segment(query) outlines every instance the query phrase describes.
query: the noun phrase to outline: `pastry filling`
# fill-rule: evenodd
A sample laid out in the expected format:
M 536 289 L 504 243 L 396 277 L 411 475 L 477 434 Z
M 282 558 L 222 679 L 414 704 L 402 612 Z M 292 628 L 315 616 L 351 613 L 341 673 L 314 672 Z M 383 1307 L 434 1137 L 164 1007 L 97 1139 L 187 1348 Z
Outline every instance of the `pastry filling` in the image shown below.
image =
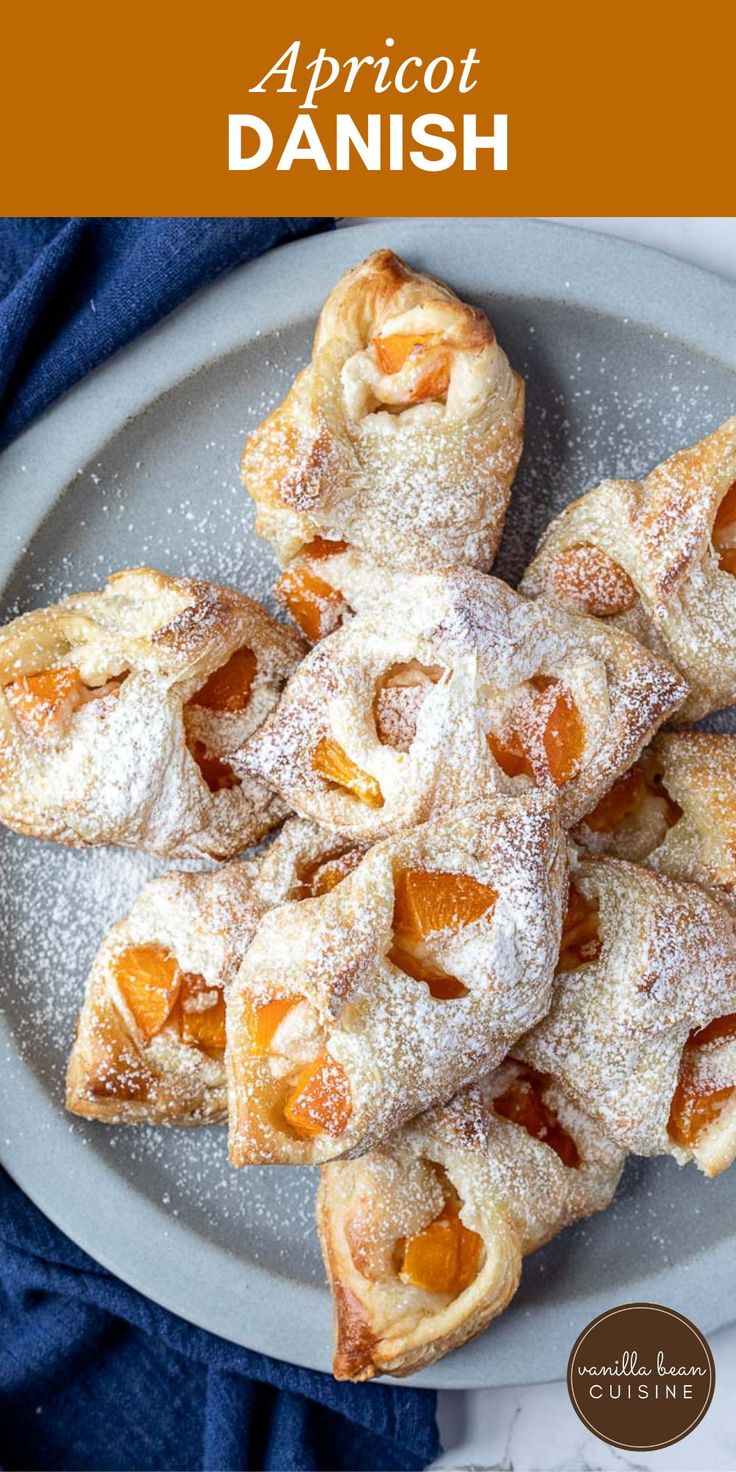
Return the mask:
M 319 858 L 301 867 L 299 875 L 300 882 L 299 887 L 293 897 L 299 900 L 323 895 L 330 892 L 350 873 L 357 867 L 364 855 L 362 849 L 350 849 L 326 858 Z
M 349 609 L 347 602 L 339 591 L 306 567 L 294 565 L 285 570 L 276 582 L 274 590 L 275 594 L 286 607 L 292 618 L 310 642 L 315 643 L 336 629 Z M 335 543 L 337 550 L 343 550 L 343 544 Z
M 392 377 L 402 373 L 407 380 L 403 403 L 409 405 L 429 400 L 442 401 L 446 399 L 450 381 L 451 353 L 437 333 L 394 333 L 384 337 L 378 336 L 372 339 L 371 346 L 381 372 Z
M 554 595 L 577 612 L 603 618 L 621 614 L 632 608 L 637 600 L 636 588 L 626 571 L 605 552 L 594 544 L 582 543 L 573 545 L 556 555 L 551 569 L 551 584 Z
M 601 953 L 602 943 L 599 927 L 598 900 L 587 898 L 571 881 L 569 886 L 567 908 L 563 923 L 560 951 L 555 974 L 565 974 L 597 960 Z
M 187 745 L 204 781 L 209 789 L 213 793 L 234 788 L 240 785 L 240 780 L 229 764 L 223 759 L 209 752 L 204 741 L 195 737 L 187 737 Z
M 174 1026 L 183 1042 L 188 1043 L 213 1056 L 221 1056 L 225 1047 L 225 1006 L 221 988 L 211 987 L 201 975 L 182 972 L 175 957 L 160 944 L 129 947 L 117 956 L 113 964 L 113 973 L 120 993 L 144 1042 L 149 1043 L 168 1023 Z
M 580 713 L 569 691 L 555 678 L 541 675 L 533 678 L 527 687 L 532 697 L 524 701 L 516 717 L 512 716 L 503 735 L 489 730 L 487 740 L 491 753 L 502 771 L 509 777 L 526 776 L 537 782 L 548 776 L 558 788 L 571 780 L 580 770 L 585 741 L 584 727 Z
M 736 576 L 736 482 L 734 482 L 721 501 L 715 519 L 712 535 L 713 546 L 718 556 L 720 569 Z
M 468 989 L 459 979 L 452 976 L 432 957 L 432 938 L 448 932 L 453 934 L 487 914 L 495 904 L 498 895 L 493 889 L 468 875 L 416 869 L 401 869 L 394 877 L 393 941 L 387 956 L 391 963 L 415 980 L 425 983 L 434 998 L 440 1000 L 456 999 L 467 994 Z
M 72 717 L 81 706 L 91 701 L 118 694 L 123 677 L 113 679 L 95 688 L 85 684 L 78 669 L 72 666 L 63 666 L 31 675 L 21 676 L 4 686 L 4 694 L 18 722 L 33 734 L 45 737 L 64 734 Z
M 703 1072 L 699 1066 L 703 1049 L 714 1043 L 736 1038 L 736 1012 L 716 1019 L 703 1028 L 692 1031 L 682 1054 L 677 1086 L 673 1097 L 668 1126 L 669 1135 L 679 1145 L 690 1149 L 695 1145 L 704 1131 L 715 1123 L 736 1090 L 736 1085 L 707 1087 L 703 1083 Z
M 414 741 L 419 712 L 430 687 L 438 682 L 445 672 L 442 666 L 425 666 L 416 660 L 392 665 L 377 681 L 373 707 L 373 715 L 377 734 L 381 743 L 401 751 L 408 751 Z
M 483 1247 L 482 1237 L 464 1225 L 460 1215 L 463 1203 L 443 1171 L 438 1168 L 446 1199 L 442 1210 L 423 1230 L 407 1238 L 399 1238 L 396 1244 L 396 1256 L 399 1276 L 403 1282 L 428 1292 L 456 1297 L 471 1285 L 478 1273 Z
M 343 1133 L 349 1122 L 352 1112 L 352 1097 L 348 1077 L 341 1065 L 325 1052 L 283 1077 L 284 1089 L 281 1105 L 281 1119 L 292 1132 L 303 1140 L 325 1134 L 336 1138 Z M 259 1002 L 248 1001 L 246 1016 L 253 1054 L 262 1057 L 287 1057 L 279 1052 L 279 1030 L 294 1008 L 306 1000 L 302 995 L 296 995 Z
M 630 826 L 635 823 L 646 803 L 656 803 L 659 817 L 663 820 L 666 832 L 677 823 L 682 816 L 682 810 L 667 791 L 660 774 L 654 773 L 650 775 L 641 764 L 637 763 L 618 779 L 590 813 L 583 820 L 584 825 L 594 833 L 602 835 L 613 834 L 626 825 Z
M 568 1168 L 576 1168 L 581 1161 L 574 1139 L 563 1127 L 553 1109 L 548 1105 L 543 1096 L 547 1079 L 532 1069 L 526 1070 L 514 1078 L 506 1090 L 493 1100 L 494 1112 L 525 1129 L 528 1134 L 549 1146 Z
M 336 740 L 328 736 L 320 739 L 316 746 L 313 758 L 313 769 L 332 786 L 371 807 L 380 808 L 385 804 L 379 784 L 376 779 L 356 765 Z
M 242 647 L 234 652 L 226 663 L 212 673 L 202 687 L 191 699 L 190 704 L 217 713 L 240 713 L 248 706 L 257 669 L 257 661 L 254 651 L 247 647 Z

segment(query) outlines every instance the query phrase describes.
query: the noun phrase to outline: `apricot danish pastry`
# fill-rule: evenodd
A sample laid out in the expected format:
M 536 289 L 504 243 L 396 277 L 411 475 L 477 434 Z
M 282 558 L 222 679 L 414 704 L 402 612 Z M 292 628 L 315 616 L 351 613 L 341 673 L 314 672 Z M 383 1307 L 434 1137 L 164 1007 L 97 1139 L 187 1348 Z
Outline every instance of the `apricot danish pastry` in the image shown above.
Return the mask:
M 572 836 L 579 846 L 591 854 L 606 854 L 635 861 L 675 879 L 698 883 L 734 907 L 736 898 L 736 736 L 690 731 L 659 734 L 630 770 L 619 779 L 591 813 L 574 830 Z
M 274 712 L 232 760 L 236 769 L 271 784 L 297 813 L 357 838 L 377 838 L 453 808 L 468 792 L 515 791 L 534 785 L 559 800 L 565 823 L 574 822 L 593 806 L 683 698 L 687 689 L 672 669 L 625 634 L 522 597 L 500 581 L 466 568 L 406 578 L 383 598 L 313 649 L 294 674 Z
M 451 1095 L 505 1055 L 513 1041 L 547 1010 L 559 944 L 565 872 L 562 835 L 555 807 L 535 793 L 523 797 L 475 803 L 445 822 L 421 825 L 405 836 L 378 843 L 331 886 L 271 910 L 259 925 L 228 998 L 227 1061 L 230 1108 L 230 1155 L 233 1163 L 312 1163 L 367 1149 L 420 1110 Z
M 355 547 L 380 563 L 414 569 L 464 562 L 486 569 L 492 563 L 500 538 L 512 482 L 522 447 L 524 392 L 483 312 L 461 302 L 447 286 L 408 267 L 390 251 L 381 249 L 343 277 L 326 300 L 318 323 L 311 361 L 298 376 L 284 402 L 248 437 L 242 458 L 243 479 L 258 508 L 256 530 L 272 544 L 282 567 L 321 538 Z M 330 586 L 329 573 L 300 566 L 287 572 L 283 593 L 310 638 L 327 631 L 314 624 L 314 579 Z M 336 618 L 339 604 L 334 600 L 330 617 Z
M 672 1154 L 681 1164 L 692 1159 L 707 1176 L 717 1175 L 736 1158 L 736 923 L 727 908 L 694 885 L 680 883 L 624 861 L 612 859 L 587 859 L 572 871 L 572 886 L 583 902 L 574 943 L 566 952 L 549 1015 L 514 1047 L 514 1054 L 541 1071 L 550 1071 L 620 1148 L 644 1155 Z
M 624 1156 L 551 1078 L 508 1059 L 484 1083 L 457 1095 L 449 1104 L 419 1116 L 383 1144 L 356 1160 L 334 1161 L 322 1167 L 317 1213 L 323 1253 L 334 1299 L 336 1338 L 334 1372 L 338 1379 L 365 1380 L 382 1373 L 405 1375 L 420 1369 L 481 1332 L 509 1304 L 518 1286 L 523 1257 L 541 1246 L 569 1224 L 609 1205 L 620 1177 Z
M 78 594 L 48 608 L 26 613 L 0 630 L 0 819 L 17 831 L 73 845 L 117 843 L 168 856 L 233 856 L 261 837 L 286 811 L 260 780 L 237 776 L 227 756 L 247 738 L 276 704 L 281 688 L 303 652 L 300 639 L 279 626 L 259 605 L 238 592 L 198 580 L 177 579 L 143 567 L 113 574 L 102 592 Z
M 224 990 L 236 970 L 265 906 L 254 894 L 255 865 L 236 862 L 213 872 L 195 874 L 172 872 L 151 882 L 139 895 L 127 916 L 108 931 L 93 963 L 68 1067 L 66 1107 L 74 1113 L 112 1123 L 145 1122 L 192 1126 L 214 1122 L 226 1117 Z
M 669 457 L 641 481 L 606 481 L 568 506 L 547 530 L 521 584 L 523 592 L 545 595 L 570 610 L 592 614 L 625 629 L 668 658 L 690 685 L 690 695 L 680 710 L 678 720 L 693 720 L 736 700 L 736 415 L 698 443 Z

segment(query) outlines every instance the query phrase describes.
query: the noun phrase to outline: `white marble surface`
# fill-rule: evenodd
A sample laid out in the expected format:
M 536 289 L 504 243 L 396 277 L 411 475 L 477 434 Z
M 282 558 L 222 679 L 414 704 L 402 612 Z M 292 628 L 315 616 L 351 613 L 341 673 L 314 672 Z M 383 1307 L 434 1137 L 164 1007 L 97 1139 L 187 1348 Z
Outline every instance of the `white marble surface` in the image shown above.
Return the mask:
M 736 1378 L 736 1325 L 713 1336 L 711 1343 L 716 1362 L 717 1378 L 715 1397 L 704 1422 L 682 1443 L 658 1453 L 626 1453 L 608 1446 L 586 1430 L 573 1412 L 564 1383 L 493 1390 L 442 1392 L 439 1398 L 439 1424 L 445 1452 L 434 1467 L 451 1472 L 607 1472 L 612 1469 L 650 1469 L 654 1472 L 736 1472 L 736 1404 L 733 1388 Z M 561 223 L 599 230 L 650 245 L 736 280 L 736 217 L 712 218 L 646 218 L 564 219 Z

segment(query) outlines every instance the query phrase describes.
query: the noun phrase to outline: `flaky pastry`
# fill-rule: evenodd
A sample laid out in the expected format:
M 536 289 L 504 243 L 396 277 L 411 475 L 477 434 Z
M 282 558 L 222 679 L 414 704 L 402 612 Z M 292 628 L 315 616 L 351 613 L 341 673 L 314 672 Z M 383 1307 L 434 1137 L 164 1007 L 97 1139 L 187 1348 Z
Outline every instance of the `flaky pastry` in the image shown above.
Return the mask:
M 453 809 L 469 792 L 516 791 L 534 785 L 559 800 L 565 823 L 572 823 L 593 807 L 617 775 L 626 770 L 659 725 L 685 697 L 686 687 L 669 667 L 625 634 L 522 597 L 498 580 L 462 567 L 451 572 L 406 577 L 391 592 L 314 648 L 295 672 L 274 712 L 232 760 L 236 770 L 265 780 L 301 815 L 359 838 L 376 838 Z
M 126 917 L 108 931 L 93 962 L 68 1068 L 66 1106 L 71 1112 L 110 1123 L 207 1124 L 226 1118 L 224 991 L 238 967 L 265 906 L 254 893 L 256 866 L 242 861 L 205 873 L 171 872 L 145 886 Z
M 736 923 L 727 908 L 695 885 L 683 884 L 619 859 L 586 859 L 573 871 L 570 906 L 552 1006 L 544 1020 L 515 1046 L 514 1054 L 542 1072 L 551 1072 L 620 1148 L 644 1155 L 672 1154 L 681 1164 L 692 1159 L 707 1176 L 717 1175 L 736 1158 Z
M 389 250 L 380 250 L 343 277 L 326 300 L 318 324 L 311 361 L 298 376 L 284 402 L 247 438 L 242 461 L 243 479 L 258 508 L 257 531 L 272 544 L 282 567 L 317 539 L 346 542 L 380 563 L 414 569 L 464 562 L 483 568 L 490 567 L 500 538 L 512 481 L 522 448 L 524 392 L 483 312 L 461 302 L 448 287 L 411 269 Z M 314 572 L 302 584 L 308 600 Z M 294 577 L 289 593 L 299 607 Z
M 559 945 L 566 872 L 561 830 L 555 806 L 534 793 L 522 797 L 477 801 L 445 821 L 423 824 L 404 836 L 377 843 L 328 890 L 272 909 L 260 923 L 227 999 L 227 1061 L 230 1108 L 230 1156 L 233 1163 L 312 1163 L 367 1149 L 421 1110 L 448 1098 L 507 1053 L 512 1042 L 546 1012 Z
M 671 661 L 691 687 L 677 719 L 691 720 L 736 701 L 736 425 L 735 416 L 703 440 L 663 461 L 642 482 L 606 481 L 567 507 L 548 529 L 520 586 L 525 592 L 544 595 L 571 610 L 593 614 L 625 628 Z
M 508 1305 L 518 1286 L 522 1260 L 572 1222 L 607 1207 L 614 1193 L 625 1157 L 553 1080 L 509 1059 L 481 1085 L 463 1092 L 447 1105 L 416 1118 L 381 1146 L 353 1161 L 335 1161 L 323 1167 L 317 1209 L 320 1238 L 335 1305 L 336 1351 L 333 1370 L 338 1379 L 364 1380 L 381 1373 L 404 1375 L 418 1370 L 477 1335 Z
M 662 732 L 573 831 L 574 841 L 588 853 L 610 855 L 641 863 L 672 878 L 700 884 L 734 907 L 736 898 L 736 737 L 695 731 Z
M 237 777 L 227 759 L 229 751 L 241 745 L 271 711 L 303 648 L 298 638 L 278 625 L 259 605 L 238 592 L 198 580 L 177 579 L 144 567 L 113 574 L 102 592 L 77 594 L 54 606 L 21 615 L 0 631 L 0 819 L 17 831 L 73 845 L 118 843 L 167 856 L 234 856 L 260 838 L 286 811 L 259 779 Z

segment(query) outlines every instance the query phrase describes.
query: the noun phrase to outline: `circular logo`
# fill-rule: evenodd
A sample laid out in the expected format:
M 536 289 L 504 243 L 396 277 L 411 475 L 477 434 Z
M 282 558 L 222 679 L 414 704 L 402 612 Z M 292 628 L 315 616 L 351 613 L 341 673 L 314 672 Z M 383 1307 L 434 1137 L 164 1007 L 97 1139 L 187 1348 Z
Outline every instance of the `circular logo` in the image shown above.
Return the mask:
M 650 1451 L 665 1448 L 687 1436 L 704 1419 L 715 1389 L 715 1365 L 709 1345 L 697 1327 L 678 1312 L 657 1304 L 633 1303 L 615 1307 L 595 1318 L 578 1337 L 568 1361 L 567 1386 L 574 1410 L 585 1425 L 601 1439 L 618 1448 L 629 1451 Z

